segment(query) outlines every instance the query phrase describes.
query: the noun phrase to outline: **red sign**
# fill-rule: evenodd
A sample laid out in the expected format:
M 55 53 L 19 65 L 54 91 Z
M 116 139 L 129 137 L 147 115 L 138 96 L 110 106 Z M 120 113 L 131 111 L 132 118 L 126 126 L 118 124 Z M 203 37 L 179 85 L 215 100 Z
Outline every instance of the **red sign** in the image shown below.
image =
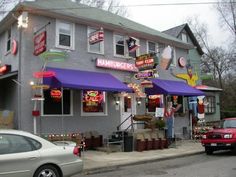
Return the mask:
M 179 66 L 181 67 L 185 67 L 186 65 L 186 59 L 184 57 L 180 57 L 178 60 Z
M 128 71 L 137 72 L 138 70 L 134 64 L 123 62 L 111 60 L 97 58 L 96 62 L 96 66 L 99 67 L 108 68 L 118 70 L 123 70 Z
M 17 41 L 15 40 L 13 40 L 12 43 L 11 53 L 14 55 L 18 54 L 17 53 L 18 47 Z
M 135 64 L 137 68 L 141 71 L 142 70 L 153 69 L 153 68 L 155 64 L 155 62 L 153 56 L 150 54 L 146 54 L 136 57 L 136 59 Z
M 60 90 L 54 89 L 52 90 L 51 90 L 50 94 L 52 98 L 59 99 L 62 97 L 62 94 Z
M 44 31 L 34 37 L 34 55 L 35 55 L 37 56 L 45 51 L 46 51 L 46 40 L 47 36 L 46 35 L 46 31 Z
M 104 40 L 104 32 L 102 29 L 91 33 L 90 32 L 89 39 L 89 43 L 90 45 L 100 42 Z
M 4 66 L 0 66 L 0 75 L 6 74 L 7 73 L 11 71 L 11 65 L 2 65 Z

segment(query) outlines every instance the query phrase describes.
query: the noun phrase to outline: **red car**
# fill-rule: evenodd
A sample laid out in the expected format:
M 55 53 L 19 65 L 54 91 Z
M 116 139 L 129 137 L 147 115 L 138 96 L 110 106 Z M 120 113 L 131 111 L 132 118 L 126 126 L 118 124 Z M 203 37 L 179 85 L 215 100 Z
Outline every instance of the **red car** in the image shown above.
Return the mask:
M 228 150 L 226 149 L 236 150 L 236 118 L 225 118 L 227 119 L 223 119 L 221 123 L 219 128 L 215 128 L 209 131 L 203 135 L 201 142 L 205 149 L 206 154 L 211 154 L 215 151 L 220 150 Z

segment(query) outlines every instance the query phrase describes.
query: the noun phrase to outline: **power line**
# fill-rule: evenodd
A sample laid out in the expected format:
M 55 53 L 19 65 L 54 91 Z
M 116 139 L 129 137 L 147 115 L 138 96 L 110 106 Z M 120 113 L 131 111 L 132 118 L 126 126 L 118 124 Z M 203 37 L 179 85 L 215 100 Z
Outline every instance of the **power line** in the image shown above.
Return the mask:
M 146 4 L 142 4 L 124 5 L 115 5 L 111 7 L 121 8 L 138 7 L 145 7 L 162 6 L 182 6 L 199 5 L 212 5 L 217 4 L 219 3 L 214 1 L 210 2 L 211 1 L 207 2 L 192 2 L 174 3 L 160 3 Z M 88 7 L 85 6 L 81 7 L 73 7 L 69 8 L 67 7 L 49 8 L 38 8 L 37 10 L 43 11 L 58 10 L 56 11 L 65 10 L 82 9 L 87 9 L 92 8 L 94 7 L 86 6 Z M 0 10 L 0 13 L 13 12 L 15 11 L 9 10 Z M 234 2 L 222 2 L 220 3 L 226 4 L 235 3 L 236 5 L 236 1 L 232 1 Z M 1 9 L 1 5 L 0 7 Z

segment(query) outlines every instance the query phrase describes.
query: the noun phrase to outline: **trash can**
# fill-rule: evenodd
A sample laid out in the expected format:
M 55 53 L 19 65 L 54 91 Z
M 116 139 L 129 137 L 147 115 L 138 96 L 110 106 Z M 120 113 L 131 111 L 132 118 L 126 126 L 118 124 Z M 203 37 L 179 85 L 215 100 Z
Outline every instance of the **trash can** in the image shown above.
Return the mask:
M 125 136 L 124 137 L 124 152 L 129 152 L 133 151 L 133 136 L 127 135 Z

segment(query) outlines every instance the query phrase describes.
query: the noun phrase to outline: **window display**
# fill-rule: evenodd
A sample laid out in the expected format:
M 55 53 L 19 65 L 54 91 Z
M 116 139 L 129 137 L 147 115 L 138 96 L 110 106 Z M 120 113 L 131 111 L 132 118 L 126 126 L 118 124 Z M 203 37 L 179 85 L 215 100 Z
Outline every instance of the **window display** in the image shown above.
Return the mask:
M 99 91 L 88 90 L 84 90 L 82 93 L 82 100 L 83 104 L 82 105 L 82 109 L 83 113 L 104 113 L 106 112 L 105 105 L 105 92 Z

